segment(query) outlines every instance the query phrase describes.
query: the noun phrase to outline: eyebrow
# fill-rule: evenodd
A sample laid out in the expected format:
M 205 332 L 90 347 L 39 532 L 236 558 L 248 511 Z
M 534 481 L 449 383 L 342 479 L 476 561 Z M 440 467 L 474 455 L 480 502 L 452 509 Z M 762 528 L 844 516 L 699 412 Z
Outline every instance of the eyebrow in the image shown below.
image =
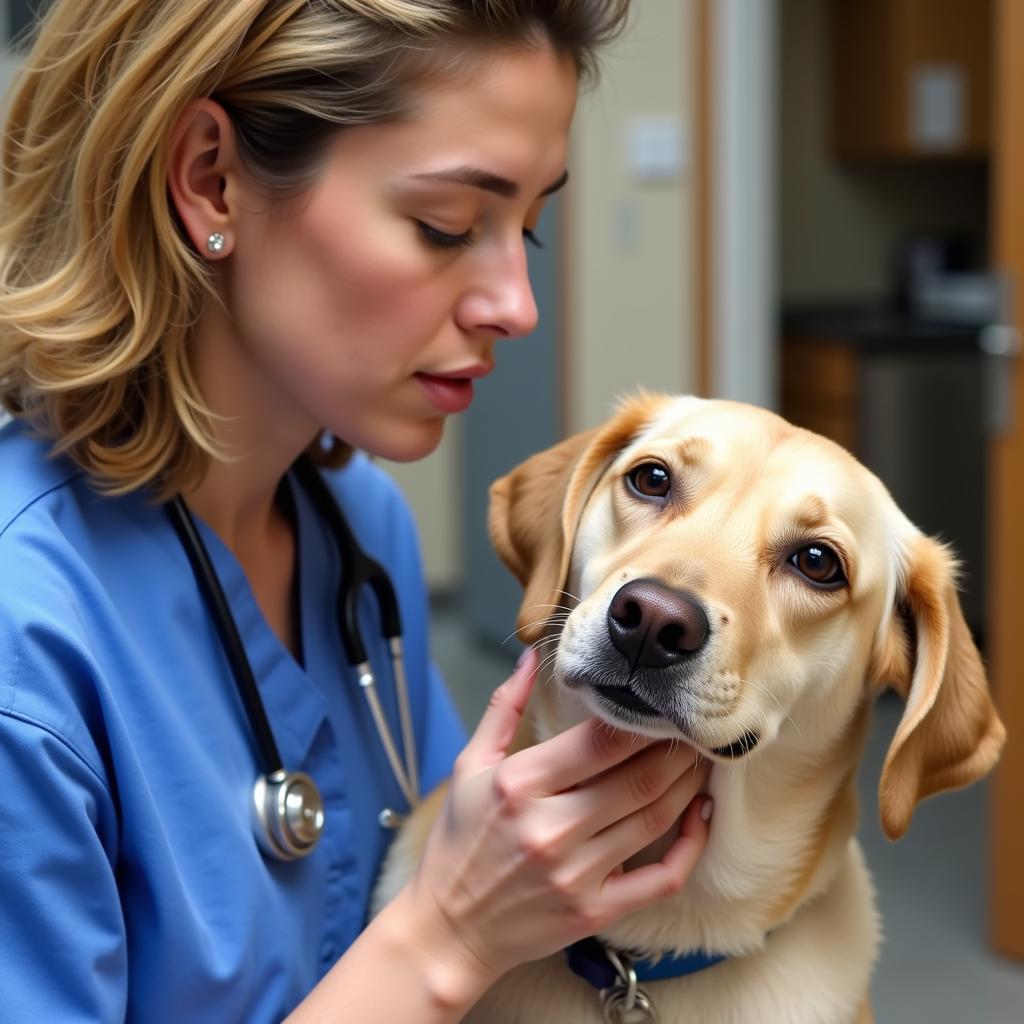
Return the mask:
M 514 198 L 519 194 L 520 188 L 518 184 L 504 177 L 482 169 L 464 165 L 454 168 L 433 172 L 428 172 L 415 175 L 415 179 L 451 182 L 468 185 L 494 193 L 504 198 Z M 566 169 L 559 178 L 540 192 L 538 198 L 547 196 L 561 189 L 569 180 L 569 173 Z

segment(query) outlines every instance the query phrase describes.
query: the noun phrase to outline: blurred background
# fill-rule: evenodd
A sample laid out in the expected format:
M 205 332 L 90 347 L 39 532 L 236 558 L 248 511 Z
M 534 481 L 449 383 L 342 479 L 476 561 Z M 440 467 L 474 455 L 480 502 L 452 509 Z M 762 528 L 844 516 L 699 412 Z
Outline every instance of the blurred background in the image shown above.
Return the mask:
M 1024 766 L 1014 726 L 1024 727 L 1024 699 L 1012 647 L 1024 621 L 1024 436 L 1020 426 L 1019 281 L 1024 270 L 1024 0 L 635 0 L 631 28 L 603 60 L 601 82 L 583 98 L 572 140 L 569 187 L 546 211 L 538 232 L 545 246 L 530 257 L 542 324 L 533 337 L 499 348 L 500 372 L 478 385 L 478 400 L 466 415 L 450 423 L 441 449 L 420 464 L 388 466 L 417 512 L 435 611 L 434 649 L 470 728 L 518 655 L 513 633 L 519 590 L 491 552 L 485 529 L 487 486 L 527 455 L 606 418 L 617 397 L 638 387 L 728 397 L 766 406 L 845 445 L 880 475 L 913 520 L 953 544 L 964 561 L 962 604 L 986 657 L 1011 740 L 995 780 L 922 806 L 906 839 L 893 846 L 880 835 L 875 791 L 882 758 L 902 708 L 896 698 L 882 698 L 862 775 L 864 844 L 878 885 L 887 937 L 872 989 L 878 1021 L 1006 1023 L 1024 1021 Z M 8 40 L 25 31 L 39 2 L 2 0 Z M 18 47 L 8 45 L 0 62 L 2 89 L 18 67 Z

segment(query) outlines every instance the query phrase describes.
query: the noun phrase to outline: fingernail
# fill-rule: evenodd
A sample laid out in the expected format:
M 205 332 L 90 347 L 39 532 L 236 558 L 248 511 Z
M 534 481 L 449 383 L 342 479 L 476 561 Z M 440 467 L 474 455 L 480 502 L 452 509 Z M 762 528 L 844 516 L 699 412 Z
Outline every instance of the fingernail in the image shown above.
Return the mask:
M 712 798 L 709 797 L 704 800 L 700 810 L 700 817 L 706 822 L 710 821 L 714 808 L 714 802 Z
M 523 666 L 532 655 L 534 649 L 527 647 L 522 650 L 517 660 L 516 667 L 517 670 Z

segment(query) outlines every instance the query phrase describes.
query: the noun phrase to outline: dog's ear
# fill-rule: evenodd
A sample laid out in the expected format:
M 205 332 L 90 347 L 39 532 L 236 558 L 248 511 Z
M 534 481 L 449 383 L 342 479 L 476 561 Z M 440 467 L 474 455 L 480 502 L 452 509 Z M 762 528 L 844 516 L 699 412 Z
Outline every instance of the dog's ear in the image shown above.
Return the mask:
M 1006 733 L 990 698 L 984 667 L 965 621 L 955 587 L 956 563 L 948 548 L 919 533 L 909 542 L 901 583 L 897 586 L 897 608 L 876 644 L 872 676 L 894 688 L 907 703 L 886 757 L 878 793 L 883 829 L 891 840 L 904 835 L 917 803 L 934 793 L 971 784 L 990 770 L 999 756 Z
M 531 644 L 542 636 L 549 616 L 567 601 L 563 590 L 567 581 L 573 540 L 583 507 L 609 462 L 634 436 L 651 415 L 655 397 L 645 395 L 626 403 L 604 427 L 578 434 L 526 460 L 490 487 L 489 527 L 492 544 L 502 560 L 525 589 L 517 622 L 518 635 L 524 643 Z

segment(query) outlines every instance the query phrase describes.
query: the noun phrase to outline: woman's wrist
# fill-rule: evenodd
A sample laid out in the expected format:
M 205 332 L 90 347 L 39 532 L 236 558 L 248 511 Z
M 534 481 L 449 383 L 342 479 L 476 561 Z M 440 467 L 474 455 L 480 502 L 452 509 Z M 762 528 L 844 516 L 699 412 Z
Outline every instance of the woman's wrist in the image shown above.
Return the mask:
M 412 966 L 416 975 L 421 978 L 427 1000 L 441 1012 L 466 1012 L 498 978 L 499 974 L 488 969 L 484 963 L 472 955 L 438 907 L 417 898 L 413 885 L 409 884 L 385 907 L 374 921 L 372 926 L 381 928 L 381 939 L 402 962 Z
M 475 964 L 437 912 L 436 919 L 430 915 L 432 908 L 419 905 L 408 886 L 374 918 L 356 941 L 287 1020 L 286 1024 L 335 1024 L 356 1020 L 370 1024 L 401 1021 L 405 1024 L 457 1024 L 495 980 L 479 964 Z

